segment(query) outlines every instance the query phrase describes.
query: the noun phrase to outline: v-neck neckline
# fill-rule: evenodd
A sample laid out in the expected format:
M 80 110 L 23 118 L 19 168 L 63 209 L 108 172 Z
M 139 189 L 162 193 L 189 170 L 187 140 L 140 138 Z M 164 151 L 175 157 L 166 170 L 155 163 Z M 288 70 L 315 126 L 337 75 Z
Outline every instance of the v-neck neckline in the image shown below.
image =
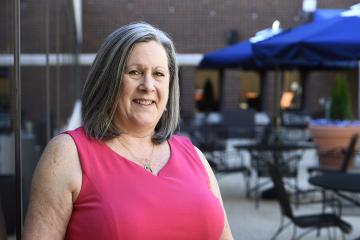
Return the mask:
M 119 159 L 125 163 L 135 167 L 136 169 L 141 170 L 147 174 L 148 174 L 154 177 L 162 177 L 159 175 L 162 175 L 164 170 L 165 170 L 172 161 L 173 154 L 171 142 L 171 137 L 170 139 L 166 141 L 169 147 L 170 155 L 164 166 L 159 170 L 157 174 L 154 174 L 144 168 L 145 167 L 139 164 L 141 163 L 137 163 L 129 159 L 121 154 L 117 152 L 104 142 L 101 141 L 101 145 L 102 145 L 109 151 Z

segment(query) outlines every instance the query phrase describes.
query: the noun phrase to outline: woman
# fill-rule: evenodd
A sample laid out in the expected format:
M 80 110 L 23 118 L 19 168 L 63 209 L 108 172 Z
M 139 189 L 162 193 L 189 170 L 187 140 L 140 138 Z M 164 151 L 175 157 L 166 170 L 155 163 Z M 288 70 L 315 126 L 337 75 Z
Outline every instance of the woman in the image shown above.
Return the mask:
M 185 239 L 207 240 L 216 239 L 232 239 L 216 180 L 203 154 L 185 138 L 173 134 L 178 124 L 179 112 L 179 89 L 174 46 L 171 40 L 161 31 L 146 23 L 135 23 L 119 28 L 107 37 L 98 52 L 85 85 L 82 100 L 83 127 L 57 136 L 48 144 L 40 160 L 34 176 L 30 203 L 24 230 L 24 239 L 127 239 L 131 240 L 142 239 Z

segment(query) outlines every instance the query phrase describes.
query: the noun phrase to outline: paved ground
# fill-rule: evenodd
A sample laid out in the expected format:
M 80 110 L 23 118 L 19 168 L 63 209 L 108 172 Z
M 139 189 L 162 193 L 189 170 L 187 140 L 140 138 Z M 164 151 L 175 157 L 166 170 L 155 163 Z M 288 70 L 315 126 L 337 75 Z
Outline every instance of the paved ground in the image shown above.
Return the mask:
M 280 210 L 277 202 L 269 200 L 261 200 L 258 210 L 255 207 L 254 200 L 245 198 L 245 187 L 243 175 L 241 173 L 218 176 L 219 185 L 222 192 L 224 202 L 231 228 L 235 239 L 240 240 L 269 240 L 279 225 L 280 221 Z M 360 211 L 354 211 L 349 209 L 345 212 L 355 212 L 351 217 L 348 213 L 343 217 L 353 225 L 353 231 L 350 235 L 346 235 L 346 239 L 355 239 L 356 237 L 360 237 Z M 307 183 L 306 167 L 313 164 L 315 153 L 309 150 L 305 155 L 305 159 L 301 163 L 300 185 L 304 188 L 309 187 Z M 295 212 L 304 212 L 321 211 L 321 206 L 317 205 L 302 205 Z M 311 233 L 303 238 L 301 239 L 328 239 L 326 230 L 323 230 L 319 238 L 316 237 L 316 232 Z M 280 240 L 287 240 L 291 239 L 292 233 L 292 229 L 290 226 L 289 229 L 281 234 L 277 239 Z M 337 235 L 337 239 L 342 239 L 338 231 Z M 298 229 L 298 233 L 302 232 Z

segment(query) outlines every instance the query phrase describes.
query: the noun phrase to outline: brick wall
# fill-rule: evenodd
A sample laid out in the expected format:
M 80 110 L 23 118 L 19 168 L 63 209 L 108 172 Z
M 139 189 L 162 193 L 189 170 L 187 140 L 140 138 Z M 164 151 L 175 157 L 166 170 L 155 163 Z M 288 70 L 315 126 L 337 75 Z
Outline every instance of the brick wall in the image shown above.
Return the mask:
M 196 1 L 190 0 L 184 0 L 180 1 L 174 0 L 141 0 L 123 1 L 109 0 L 105 1 L 93 0 L 84 0 L 83 5 L 84 37 L 85 41 L 83 50 L 86 52 L 94 52 L 98 47 L 105 36 L 116 28 L 129 22 L 143 20 L 155 25 L 169 33 L 174 40 L 178 51 L 182 53 L 206 52 L 218 48 L 226 46 L 227 42 L 226 37 L 230 30 L 234 30 L 238 32 L 239 40 L 246 39 L 254 35 L 256 31 L 269 27 L 277 18 L 285 29 L 299 24 L 302 4 L 302 0 L 244 0 L 240 1 L 230 0 L 215 1 L 203 0 Z M 318 0 L 318 8 L 346 8 L 358 2 L 357 0 Z
M 0 43 L 0 53 L 10 53 L 13 51 L 12 46 L 12 42 L 13 44 L 12 38 L 13 32 L 11 27 L 12 25 L 12 20 L 11 22 L 12 16 L 12 1 L 10 0 L 4 0 L 1 2 L 0 13 L 0 30 L 1 34 Z
M 256 31 L 269 27 L 275 19 L 279 19 L 286 28 L 292 26 L 298 22 L 299 18 L 298 14 L 301 4 L 301 0 L 292 1 L 268 0 L 269 4 L 264 8 L 264 2 L 259 0 L 255 1 L 245 0 L 247 1 L 199 1 L 185 0 L 181 1 L 171 0 L 168 1 L 158 0 L 112 1 L 100 2 L 93 0 L 84 1 L 84 39 L 86 39 L 83 50 L 86 52 L 94 52 L 98 47 L 105 36 L 119 26 L 134 21 L 143 20 L 155 25 L 168 32 L 174 40 L 178 51 L 184 53 L 205 52 L 227 45 L 227 35 L 231 29 L 238 32 L 239 40 L 247 38 L 255 34 Z
M 203 0 L 196 1 L 190 0 L 130 0 L 126 1 L 110 0 L 105 1 L 95 0 L 83 0 L 83 41 L 82 52 L 87 53 L 95 53 L 104 37 L 116 28 L 129 22 L 143 20 L 153 24 L 169 33 L 173 37 L 178 53 L 204 53 L 227 45 L 227 36 L 230 31 L 237 31 L 239 41 L 254 35 L 256 31 L 269 27 L 275 19 L 280 20 L 282 27 L 288 28 L 299 24 L 302 0 L 244 0 L 240 1 L 230 0 L 215 1 Z M 45 52 L 45 9 L 47 0 L 21 0 L 22 52 L 31 53 Z M 50 48 L 52 52 L 74 52 L 74 32 L 69 1 L 61 0 L 57 1 L 49 1 L 50 7 Z M 182 87 L 182 108 L 185 114 L 190 114 L 194 111 L 193 92 L 196 68 L 192 67 L 184 67 L 182 72 L 183 76 Z M 316 104 L 317 100 L 321 94 L 328 94 L 322 83 L 322 78 L 330 79 L 332 75 L 321 75 L 324 73 L 317 73 L 310 76 L 305 107 L 315 112 L 319 110 Z M 235 74 L 225 75 L 224 102 L 226 107 L 237 105 L 238 94 Z M 23 82 L 25 82 L 24 95 L 31 97 L 32 93 L 40 91 L 40 87 L 33 84 L 40 84 L 42 76 L 38 69 L 22 75 Z M 8 28 L 12 25 L 7 21 L 11 13 L 11 6 L 10 1 L 6 0 L 0 10 L 0 29 L 6 38 L 13 32 Z M 318 0 L 318 8 L 345 8 L 358 2 L 358 0 Z M 265 93 L 265 111 L 272 112 L 271 76 L 264 82 L 269 92 Z M 29 102 L 24 103 L 27 113 L 41 105 L 41 101 Z M 11 47 L 8 40 L 4 44 L 0 38 L 0 53 L 8 52 Z M 67 80 L 62 80 L 72 88 L 75 81 Z M 59 25 L 56 24 L 57 10 L 59 10 Z M 64 115 L 69 112 L 69 108 L 62 110 Z M 87 73 L 82 73 L 81 83 L 84 79 Z M 40 94 L 45 94 L 42 89 Z M 68 99 L 74 100 L 75 96 Z M 67 76 L 65 72 L 62 76 Z M 25 96 L 24 101 L 28 101 Z M 357 89 L 356 85 L 353 89 Z

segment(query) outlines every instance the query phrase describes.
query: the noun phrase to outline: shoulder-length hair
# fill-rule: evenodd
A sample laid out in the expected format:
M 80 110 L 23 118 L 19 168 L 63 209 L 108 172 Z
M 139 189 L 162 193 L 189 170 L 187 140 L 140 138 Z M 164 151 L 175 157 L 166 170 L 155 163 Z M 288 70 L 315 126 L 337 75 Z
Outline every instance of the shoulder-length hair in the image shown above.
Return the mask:
M 178 68 L 176 61 L 176 57 L 174 44 L 167 34 L 151 25 L 146 23 L 133 23 L 119 28 L 110 34 L 103 42 L 90 69 L 87 79 L 84 86 L 82 97 L 82 116 L 84 129 L 87 135 L 100 140 L 113 138 L 122 134 L 117 128 L 113 120 L 116 113 L 122 79 L 129 55 L 135 44 L 142 42 L 157 41 L 163 46 L 167 54 L 170 77 L 169 92 L 169 98 L 166 108 L 155 128 L 155 132 L 151 139 L 155 143 L 160 143 L 168 139 L 175 131 L 179 121 L 179 91 Z

